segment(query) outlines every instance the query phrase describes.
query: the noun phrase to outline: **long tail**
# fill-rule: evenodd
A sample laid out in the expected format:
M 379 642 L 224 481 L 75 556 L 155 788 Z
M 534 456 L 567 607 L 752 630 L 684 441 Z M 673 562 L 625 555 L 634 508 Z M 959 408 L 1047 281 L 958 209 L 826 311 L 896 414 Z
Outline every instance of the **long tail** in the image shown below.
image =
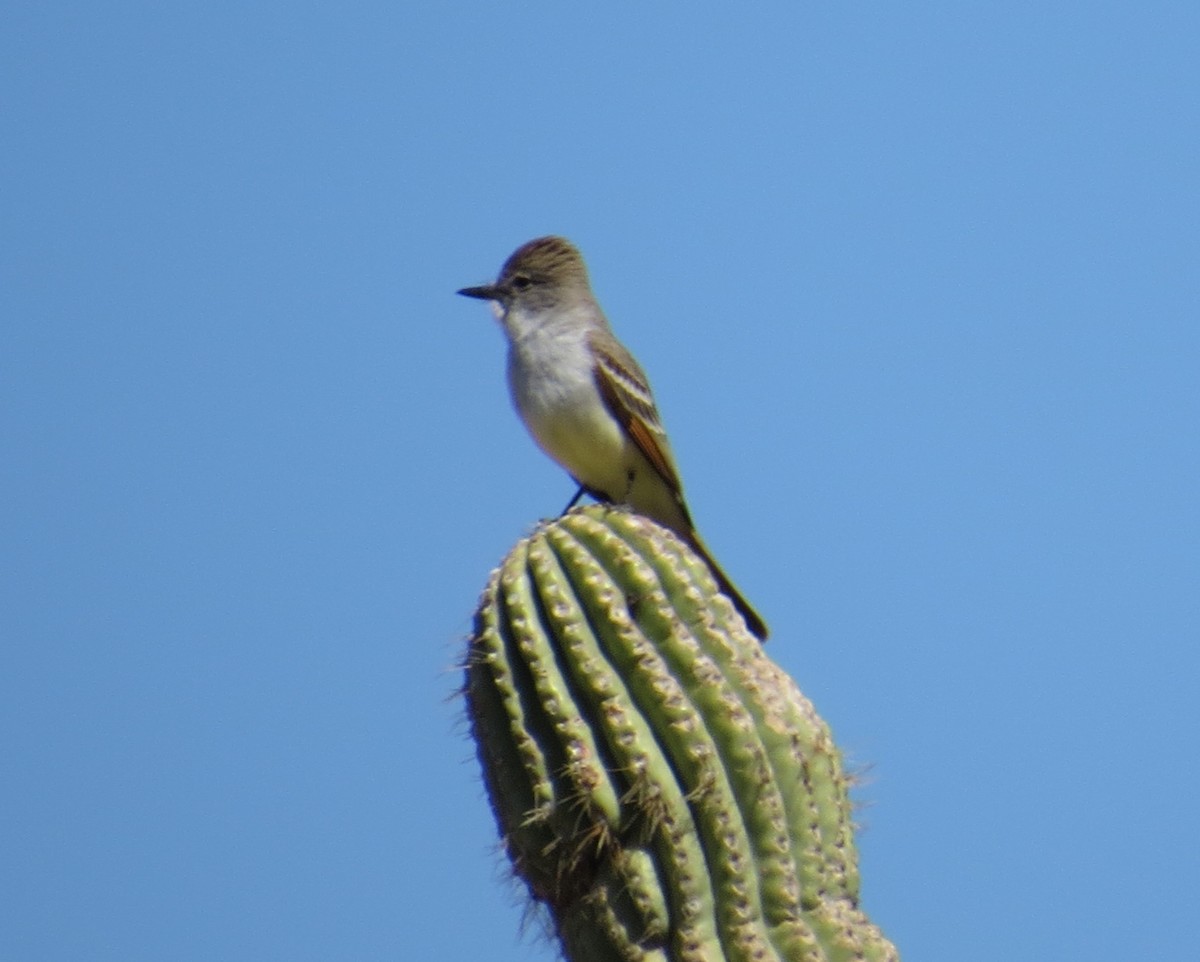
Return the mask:
M 691 546 L 705 561 L 723 593 L 727 595 L 743 618 L 749 630 L 764 643 L 768 639 L 769 632 L 766 623 L 754 608 L 745 598 L 716 561 L 710 551 L 693 528 L 684 535 Z

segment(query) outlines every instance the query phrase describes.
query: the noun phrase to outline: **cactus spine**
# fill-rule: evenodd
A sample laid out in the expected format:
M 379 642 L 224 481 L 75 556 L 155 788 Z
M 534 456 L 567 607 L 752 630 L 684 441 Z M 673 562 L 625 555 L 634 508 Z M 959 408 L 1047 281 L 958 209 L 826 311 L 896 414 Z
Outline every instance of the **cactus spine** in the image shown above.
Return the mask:
M 639 515 L 594 505 L 545 525 L 516 546 L 490 580 L 478 610 L 465 668 L 468 708 L 486 785 L 506 851 L 533 897 L 549 909 L 565 956 L 572 962 L 811 962 L 898 960 L 895 950 L 860 910 L 847 778 L 828 729 L 789 677 L 766 656 L 725 597 L 719 594 L 703 561 L 666 530 Z

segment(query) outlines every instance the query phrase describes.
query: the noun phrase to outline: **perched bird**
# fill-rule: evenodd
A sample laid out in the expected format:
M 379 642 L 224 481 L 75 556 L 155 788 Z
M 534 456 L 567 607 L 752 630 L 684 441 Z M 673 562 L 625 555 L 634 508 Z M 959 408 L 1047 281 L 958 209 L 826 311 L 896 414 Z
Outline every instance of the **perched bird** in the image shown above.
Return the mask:
M 538 445 L 573 477 L 581 489 L 599 500 L 623 504 L 673 530 L 704 559 L 723 592 L 727 594 L 754 635 L 766 640 L 767 626 L 718 565 L 696 531 L 683 495 L 679 474 L 645 374 L 630 352 L 617 340 L 591 290 L 586 267 L 578 250 L 568 240 L 554 236 L 536 239 L 521 246 L 506 261 L 495 284 L 461 289 L 461 295 L 493 302 L 509 344 L 507 372 L 511 395 L 518 413 Z

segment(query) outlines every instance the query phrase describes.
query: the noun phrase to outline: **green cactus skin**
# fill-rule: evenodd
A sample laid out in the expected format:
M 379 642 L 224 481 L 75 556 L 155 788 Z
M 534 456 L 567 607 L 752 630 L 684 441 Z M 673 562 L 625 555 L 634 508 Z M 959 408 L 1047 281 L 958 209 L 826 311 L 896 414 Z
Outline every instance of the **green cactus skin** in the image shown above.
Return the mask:
M 714 583 L 705 563 L 665 528 L 625 510 L 590 505 L 547 524 L 516 546 L 490 580 L 479 607 L 465 665 L 468 709 L 486 786 L 507 854 L 535 900 L 549 909 L 565 957 L 573 962 L 885 962 L 899 962 L 896 950 L 858 908 L 859 887 L 847 779 L 829 730 L 789 677 L 768 658 Z

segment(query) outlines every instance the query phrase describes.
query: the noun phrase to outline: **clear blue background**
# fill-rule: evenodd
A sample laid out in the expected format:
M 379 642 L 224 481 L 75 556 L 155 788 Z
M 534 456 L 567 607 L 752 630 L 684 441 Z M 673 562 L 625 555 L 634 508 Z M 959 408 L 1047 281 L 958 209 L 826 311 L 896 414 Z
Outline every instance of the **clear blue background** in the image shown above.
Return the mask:
M 701 530 L 775 630 L 769 649 L 814 700 L 865 779 L 859 790 L 864 906 L 910 960 L 1182 958 L 1192 945 L 1200 883 L 1200 535 L 1197 373 L 1200 356 L 1200 5 L 1177 3 L 604 4 L 517 1 L 501 4 L 9 3 L 0 35 L 0 785 L 0 958 L 7 960 L 550 960 L 554 948 L 521 925 L 455 694 L 463 637 L 487 574 L 515 539 L 566 501 L 571 484 L 526 438 L 505 397 L 501 337 L 484 306 L 452 292 L 490 279 L 515 245 L 545 232 L 565 233 L 582 246 L 609 317 L 651 374 Z

